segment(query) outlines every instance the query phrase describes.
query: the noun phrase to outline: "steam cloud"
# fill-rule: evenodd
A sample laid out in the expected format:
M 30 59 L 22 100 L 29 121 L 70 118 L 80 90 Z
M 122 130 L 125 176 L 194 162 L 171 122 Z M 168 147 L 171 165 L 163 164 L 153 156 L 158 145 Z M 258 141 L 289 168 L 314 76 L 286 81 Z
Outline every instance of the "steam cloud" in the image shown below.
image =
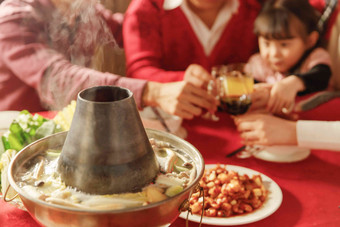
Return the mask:
M 106 23 L 98 14 L 95 8 L 95 4 L 97 4 L 97 0 L 65 0 L 65 2 L 58 0 L 61 4 L 66 2 L 67 6 L 63 5 L 57 6 L 59 10 L 55 10 L 52 14 L 48 15 L 37 7 L 36 14 L 40 14 L 48 21 L 45 33 L 49 37 L 40 37 L 48 40 L 48 44 L 51 49 L 49 51 L 53 50 L 63 55 L 65 59 L 56 61 L 44 74 L 42 86 L 38 88 L 43 105 L 48 109 L 59 110 L 66 106 L 71 100 L 75 98 L 78 93 L 82 88 L 92 84 L 96 86 L 94 79 L 89 75 L 85 75 L 81 80 L 75 81 L 72 75 L 74 73 L 79 73 L 79 66 L 94 68 L 101 68 L 92 64 L 95 54 L 101 48 L 107 45 L 115 46 L 116 44 L 111 32 Z M 41 57 L 46 57 L 46 50 L 42 50 Z M 101 58 L 97 59 L 96 63 L 100 62 Z M 70 66 L 69 62 L 73 63 Z

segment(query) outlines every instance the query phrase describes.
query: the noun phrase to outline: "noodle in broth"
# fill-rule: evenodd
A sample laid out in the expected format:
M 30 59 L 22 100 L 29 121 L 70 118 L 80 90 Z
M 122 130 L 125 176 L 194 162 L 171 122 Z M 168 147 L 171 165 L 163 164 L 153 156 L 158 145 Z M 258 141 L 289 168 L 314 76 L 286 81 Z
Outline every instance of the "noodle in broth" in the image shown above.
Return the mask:
M 50 149 L 28 161 L 15 177 L 18 185 L 28 194 L 34 197 L 49 203 L 75 208 L 97 210 L 111 210 L 122 209 L 147 205 L 151 203 L 162 201 L 179 193 L 191 184 L 196 175 L 196 168 L 189 156 L 180 150 L 165 142 L 152 139 L 149 140 L 154 150 L 160 166 L 160 171 L 155 181 L 149 185 L 143 188 L 141 192 L 103 195 L 98 195 L 90 194 L 79 191 L 74 188 L 66 186 L 62 180 L 60 174 L 57 170 L 59 156 L 61 151 Z

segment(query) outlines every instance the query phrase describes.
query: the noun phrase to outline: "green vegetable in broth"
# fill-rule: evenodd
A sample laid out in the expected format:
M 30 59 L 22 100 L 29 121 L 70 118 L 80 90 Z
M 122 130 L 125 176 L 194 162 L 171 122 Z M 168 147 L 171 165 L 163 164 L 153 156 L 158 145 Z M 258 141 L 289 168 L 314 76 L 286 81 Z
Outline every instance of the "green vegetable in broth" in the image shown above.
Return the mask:
M 58 125 L 52 120 L 47 119 L 37 114 L 33 115 L 26 110 L 22 110 L 19 114 L 17 118 L 13 120 L 9 128 L 10 129 L 1 136 L 0 147 L 0 161 L 1 157 L 6 151 L 11 150 L 19 151 L 29 144 L 41 138 L 51 135 L 56 132 L 60 131 Z M 3 170 L 4 164 L 0 162 L 0 174 Z M 0 180 L 0 187 L 1 185 L 1 178 Z

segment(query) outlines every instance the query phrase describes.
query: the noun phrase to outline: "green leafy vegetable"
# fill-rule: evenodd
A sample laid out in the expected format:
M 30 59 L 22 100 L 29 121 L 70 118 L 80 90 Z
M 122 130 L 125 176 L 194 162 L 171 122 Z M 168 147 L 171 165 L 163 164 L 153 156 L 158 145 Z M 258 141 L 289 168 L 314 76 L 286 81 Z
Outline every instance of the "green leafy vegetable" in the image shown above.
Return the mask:
M 11 124 L 8 131 L 1 137 L 0 152 L 0 157 L 8 150 L 14 150 L 18 152 L 26 146 L 34 141 L 60 131 L 60 127 L 57 127 L 56 123 L 52 120 L 47 119 L 37 114 L 33 115 L 26 110 L 22 110 L 18 116 Z M 0 173 L 2 170 L 2 164 L 0 160 Z M 0 179 L 0 185 L 1 183 L 1 177 Z

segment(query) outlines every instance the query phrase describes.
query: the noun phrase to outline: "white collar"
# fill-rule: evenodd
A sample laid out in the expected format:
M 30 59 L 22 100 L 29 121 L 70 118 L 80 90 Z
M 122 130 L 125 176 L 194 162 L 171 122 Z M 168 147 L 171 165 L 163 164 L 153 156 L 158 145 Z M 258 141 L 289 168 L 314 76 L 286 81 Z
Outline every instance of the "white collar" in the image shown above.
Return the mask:
M 182 4 L 183 0 L 164 0 L 163 5 L 163 9 L 166 10 L 170 10 L 174 9 L 178 7 Z
M 214 23 L 211 29 L 208 28 L 196 14 L 192 12 L 185 0 L 181 0 L 183 4 L 180 4 L 181 9 L 185 15 L 189 22 L 192 28 L 204 49 L 205 55 L 209 56 L 211 52 L 214 48 L 216 44 L 219 40 L 223 32 L 225 27 L 231 18 L 233 14 L 238 11 L 239 4 L 239 0 L 228 0 L 218 14 Z M 167 1 L 173 1 L 171 0 L 164 0 Z

